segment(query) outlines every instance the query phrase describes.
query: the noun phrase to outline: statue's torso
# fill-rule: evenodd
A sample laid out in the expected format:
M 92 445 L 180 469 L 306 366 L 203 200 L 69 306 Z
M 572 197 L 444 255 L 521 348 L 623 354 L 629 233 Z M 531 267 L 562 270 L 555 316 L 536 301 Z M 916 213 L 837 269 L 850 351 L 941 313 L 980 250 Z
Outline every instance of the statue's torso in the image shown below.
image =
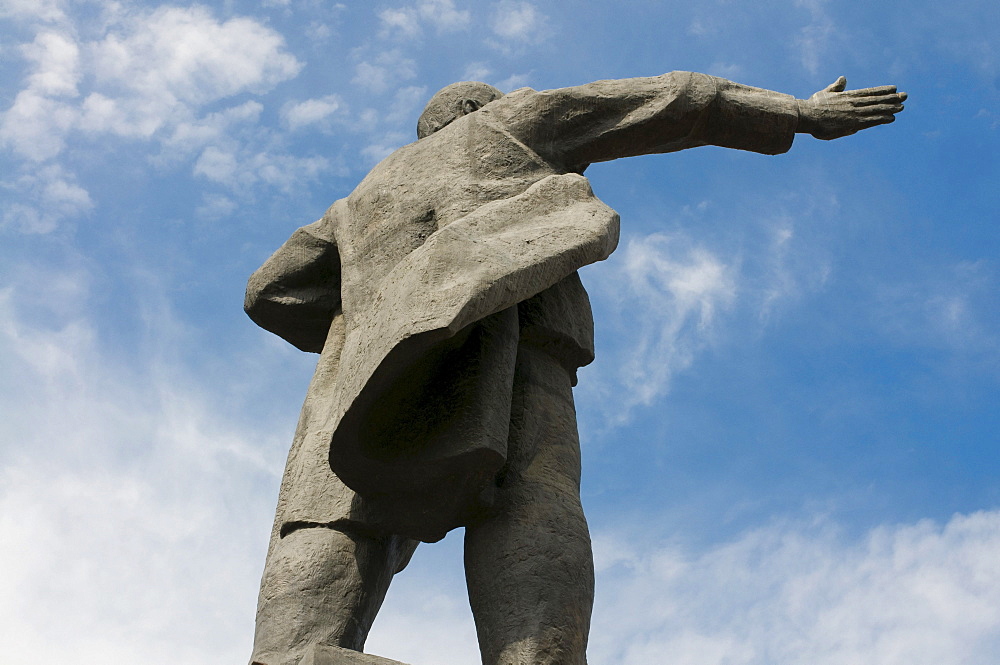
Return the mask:
M 337 222 L 336 235 L 341 258 L 344 315 L 350 320 L 352 307 L 365 307 L 376 283 L 402 259 L 425 242 L 432 233 L 488 203 L 520 194 L 532 184 L 558 171 L 499 128 L 473 114 L 460 119 L 432 136 L 401 148 L 377 165 L 347 198 L 344 217 Z
M 432 233 L 488 203 L 517 196 L 544 177 L 561 172 L 511 136 L 485 113 L 465 117 L 433 135 L 401 148 L 377 165 L 349 196 L 341 203 L 343 214 L 339 216 L 335 231 L 341 259 L 343 311 L 349 327 L 353 310 L 370 306 L 379 281 L 401 260 L 423 244 Z M 535 338 L 554 340 L 553 352 L 560 353 L 560 345 L 571 348 L 569 365 L 588 363 L 593 353 L 593 323 L 587 295 L 575 274 L 547 290 L 522 309 L 522 326 L 531 327 Z

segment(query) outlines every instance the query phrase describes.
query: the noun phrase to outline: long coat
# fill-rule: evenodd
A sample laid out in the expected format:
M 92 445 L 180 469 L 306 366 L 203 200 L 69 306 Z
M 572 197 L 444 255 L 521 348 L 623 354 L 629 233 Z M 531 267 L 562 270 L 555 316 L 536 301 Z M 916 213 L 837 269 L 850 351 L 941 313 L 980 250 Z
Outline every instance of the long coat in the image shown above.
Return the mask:
M 276 524 L 349 522 L 430 541 L 467 522 L 489 502 L 493 478 L 505 461 L 516 345 L 527 340 L 549 350 L 571 373 L 594 358 L 590 305 L 575 271 L 610 255 L 618 240 L 618 215 L 594 196 L 582 172 L 590 163 L 634 155 L 674 151 L 709 144 L 776 154 L 789 149 L 797 120 L 794 98 L 700 74 L 676 72 L 658 77 L 607 81 L 551 91 L 518 90 L 393 153 L 378 165 L 349 196 L 334 203 L 320 221 L 300 229 L 250 278 L 245 308 L 254 321 L 306 351 L 320 352 L 320 360 L 306 399 L 283 482 Z

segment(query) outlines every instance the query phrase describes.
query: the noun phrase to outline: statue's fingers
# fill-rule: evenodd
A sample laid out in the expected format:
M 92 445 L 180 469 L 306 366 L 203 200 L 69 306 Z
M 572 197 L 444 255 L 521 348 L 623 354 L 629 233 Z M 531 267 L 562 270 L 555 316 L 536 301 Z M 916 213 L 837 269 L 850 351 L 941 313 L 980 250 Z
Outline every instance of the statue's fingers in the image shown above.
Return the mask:
M 879 125 L 891 123 L 895 121 L 895 116 L 891 114 L 886 115 L 880 115 L 866 118 L 860 125 L 861 129 L 863 129 Z
M 902 111 L 904 107 L 900 104 L 884 104 L 870 107 L 864 107 L 863 110 L 866 115 L 879 116 L 898 113 Z
M 894 94 L 898 93 L 895 85 L 888 85 L 886 86 L 881 86 L 854 90 L 846 91 L 847 94 L 860 97 L 869 96 L 876 96 Z
M 850 99 L 852 106 L 860 108 L 888 104 L 899 105 L 907 98 L 905 93 L 877 96 L 863 96 Z

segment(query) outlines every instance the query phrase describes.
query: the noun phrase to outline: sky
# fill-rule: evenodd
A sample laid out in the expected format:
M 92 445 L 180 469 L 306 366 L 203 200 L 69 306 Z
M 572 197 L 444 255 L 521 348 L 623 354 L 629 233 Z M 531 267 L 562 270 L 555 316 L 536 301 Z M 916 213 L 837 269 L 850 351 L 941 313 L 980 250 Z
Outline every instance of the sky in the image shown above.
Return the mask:
M 581 271 L 595 308 L 598 360 L 581 372 L 576 394 L 584 460 L 583 499 L 594 541 L 597 591 L 589 654 L 591 665 L 763 665 L 768 664 L 991 665 L 1000 651 L 1000 287 L 1000 6 L 993 0 L 862 2 L 854 0 L 558 1 L 378 0 L 370 3 L 285 0 L 162 4 L 129 0 L 0 0 L 0 638 L 6 664 L 245 663 L 250 651 L 256 593 L 284 459 L 315 359 L 253 325 L 241 310 L 246 278 L 293 232 L 350 192 L 376 162 L 415 137 L 416 118 L 432 92 L 455 80 L 480 79 L 507 91 L 526 86 L 543 89 L 678 70 L 701 71 L 804 98 L 845 74 L 849 88 L 894 84 L 911 95 L 897 122 L 830 143 L 799 135 L 790 153 L 772 157 L 711 147 L 595 165 L 586 171 L 596 194 L 622 215 L 622 242 L 611 259 Z M 479 661 L 465 590 L 459 530 L 438 544 L 421 546 L 408 569 L 397 576 L 368 642 L 368 651 L 417 665 L 462 665 Z

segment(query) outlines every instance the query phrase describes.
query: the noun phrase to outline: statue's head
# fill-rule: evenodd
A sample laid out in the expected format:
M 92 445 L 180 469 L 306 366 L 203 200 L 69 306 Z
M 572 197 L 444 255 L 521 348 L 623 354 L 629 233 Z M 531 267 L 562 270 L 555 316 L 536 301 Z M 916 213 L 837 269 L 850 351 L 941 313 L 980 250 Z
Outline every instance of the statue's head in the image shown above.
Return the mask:
M 447 86 L 439 91 L 431 98 L 418 120 L 417 127 L 418 140 L 424 138 L 443 128 L 458 118 L 473 112 L 488 103 L 503 96 L 502 92 L 496 88 L 485 83 L 477 82 L 459 82 Z

